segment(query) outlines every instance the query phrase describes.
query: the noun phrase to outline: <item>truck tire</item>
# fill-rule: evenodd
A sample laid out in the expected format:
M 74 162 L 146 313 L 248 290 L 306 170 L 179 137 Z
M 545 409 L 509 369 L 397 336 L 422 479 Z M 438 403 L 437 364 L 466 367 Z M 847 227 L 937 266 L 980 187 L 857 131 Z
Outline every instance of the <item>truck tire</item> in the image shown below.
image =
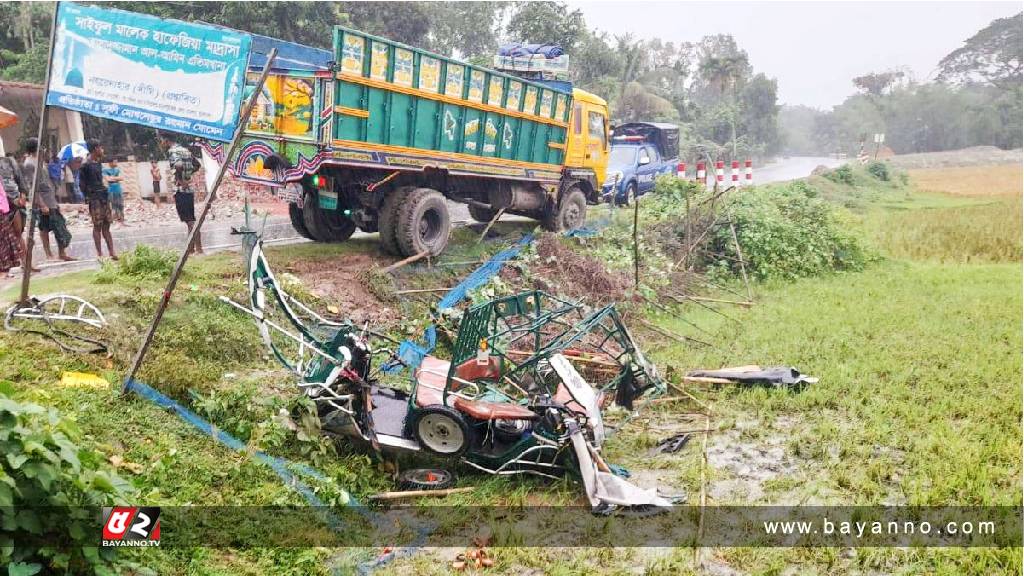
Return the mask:
M 397 243 L 404 256 L 411 256 L 427 251 L 433 256 L 441 254 L 447 246 L 451 225 L 446 199 L 441 193 L 430 188 L 415 188 L 399 207 L 396 232 Z
M 468 204 L 468 209 L 470 216 L 476 221 L 482 223 L 489 223 L 497 212 L 494 210 L 471 204 Z
M 302 237 L 312 240 L 316 240 L 309 232 L 304 223 L 302 209 L 295 203 L 289 203 L 289 216 L 293 229 Z
M 378 225 L 381 247 L 386 254 L 400 255 L 400 248 L 397 241 L 397 230 L 398 214 L 407 196 L 415 189 L 412 187 L 400 187 L 386 195 L 378 214 Z
M 636 200 L 637 196 L 637 186 L 635 182 L 630 182 L 627 186 L 624 192 L 624 199 L 620 202 L 616 201 L 617 205 L 624 206 L 630 206 L 632 202 Z
M 356 229 L 355 222 L 337 210 L 329 211 L 322 209 L 319 205 L 317 194 L 307 191 L 304 200 L 302 212 L 303 222 L 307 230 L 315 240 L 323 242 L 343 242 L 350 238 Z
M 567 231 L 581 227 L 585 221 L 587 204 L 586 195 L 576 186 L 572 186 L 565 191 L 557 207 L 550 207 L 545 211 L 542 224 L 545 229 L 555 232 Z

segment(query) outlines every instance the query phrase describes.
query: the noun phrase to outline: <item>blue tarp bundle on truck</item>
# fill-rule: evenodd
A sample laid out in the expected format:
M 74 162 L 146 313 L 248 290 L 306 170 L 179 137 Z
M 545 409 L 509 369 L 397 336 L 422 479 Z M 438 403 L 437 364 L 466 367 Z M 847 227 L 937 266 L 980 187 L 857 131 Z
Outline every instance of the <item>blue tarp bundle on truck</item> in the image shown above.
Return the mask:
M 547 44 L 526 44 L 514 43 L 501 46 L 499 49 L 499 56 L 508 56 L 519 57 L 539 54 L 549 59 L 556 58 L 563 55 L 564 51 L 560 46 Z

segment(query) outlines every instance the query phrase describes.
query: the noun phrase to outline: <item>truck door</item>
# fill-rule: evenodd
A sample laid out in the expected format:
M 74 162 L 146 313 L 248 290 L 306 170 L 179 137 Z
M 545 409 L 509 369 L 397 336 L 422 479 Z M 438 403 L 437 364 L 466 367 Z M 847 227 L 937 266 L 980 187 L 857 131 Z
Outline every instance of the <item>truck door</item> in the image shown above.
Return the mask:
M 586 142 L 586 137 L 584 133 L 584 119 L 583 104 L 578 101 L 574 103 L 573 112 L 571 116 L 567 142 L 565 165 L 571 167 L 583 167 L 584 165 Z
M 599 187 L 603 182 L 607 166 L 609 150 L 608 125 L 605 108 L 585 102 L 583 106 L 586 119 L 586 144 L 584 152 L 583 166 L 593 170 L 597 178 Z

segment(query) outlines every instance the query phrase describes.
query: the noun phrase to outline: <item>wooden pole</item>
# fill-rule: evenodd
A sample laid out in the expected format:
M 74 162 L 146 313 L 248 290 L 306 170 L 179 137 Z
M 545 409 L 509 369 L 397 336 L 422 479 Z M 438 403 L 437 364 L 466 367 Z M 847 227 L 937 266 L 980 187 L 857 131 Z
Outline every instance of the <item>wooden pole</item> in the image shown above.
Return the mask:
M 470 492 L 476 489 L 475 487 L 462 487 L 436 490 L 415 490 L 386 492 L 372 495 L 367 498 L 375 501 L 382 500 L 392 500 L 417 497 L 426 497 L 430 496 L 437 497 Z
M 731 233 L 737 253 L 741 270 L 742 277 L 746 287 L 748 302 L 753 301 L 753 296 L 748 276 L 745 268 L 744 255 L 743 255 L 735 228 L 734 223 L 730 221 L 730 227 Z
M 638 243 L 638 228 L 639 206 L 639 200 L 635 193 L 633 200 L 634 204 L 633 235 L 634 274 L 634 285 L 635 289 L 639 289 L 640 261 Z
M 28 222 L 25 228 L 25 236 L 26 252 L 23 263 L 21 289 L 19 301 L 19 306 L 29 306 L 29 291 L 32 266 L 32 255 L 34 248 L 34 238 L 36 223 L 34 207 L 35 193 L 41 171 L 46 170 L 47 166 L 43 161 L 43 145 L 48 116 L 47 99 L 48 95 L 57 24 L 58 14 L 61 2 L 57 1 L 54 6 L 51 26 L 50 43 L 42 99 L 37 140 L 38 146 L 36 154 L 36 166 L 27 199 L 27 206 Z
M 499 209 L 488 223 L 481 234 L 480 239 L 477 241 L 479 242 L 483 241 L 493 225 L 497 222 L 504 213 L 507 208 L 503 207 Z
M 151 344 L 181 273 L 189 257 L 194 240 L 201 228 L 216 198 L 216 192 L 226 172 L 229 161 L 237 148 L 256 102 L 277 55 L 277 49 L 273 48 L 268 55 L 266 63 L 258 79 L 251 97 L 240 114 L 237 127 L 206 199 L 199 217 L 190 231 L 184 247 L 161 298 L 156 312 L 145 337 L 122 384 L 121 393 L 126 393 L 129 385 L 138 371 Z

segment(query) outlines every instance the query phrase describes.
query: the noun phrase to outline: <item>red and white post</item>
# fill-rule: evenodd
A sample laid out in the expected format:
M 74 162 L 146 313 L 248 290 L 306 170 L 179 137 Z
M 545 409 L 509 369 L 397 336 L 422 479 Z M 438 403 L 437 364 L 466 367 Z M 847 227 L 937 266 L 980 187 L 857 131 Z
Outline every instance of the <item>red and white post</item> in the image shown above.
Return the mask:
M 724 161 L 720 160 L 715 162 L 715 167 L 716 183 L 720 184 L 724 183 Z
M 696 169 L 696 181 L 699 183 L 704 183 L 706 186 L 706 166 L 704 162 L 697 162 Z
M 681 162 L 677 164 L 677 177 L 681 179 L 686 179 L 686 169 L 687 167 L 685 162 Z
M 752 160 L 747 159 L 744 166 L 745 168 L 745 185 L 749 186 L 753 185 L 753 177 Z
M 739 186 L 739 163 L 736 159 L 731 162 L 731 182 L 733 186 Z

